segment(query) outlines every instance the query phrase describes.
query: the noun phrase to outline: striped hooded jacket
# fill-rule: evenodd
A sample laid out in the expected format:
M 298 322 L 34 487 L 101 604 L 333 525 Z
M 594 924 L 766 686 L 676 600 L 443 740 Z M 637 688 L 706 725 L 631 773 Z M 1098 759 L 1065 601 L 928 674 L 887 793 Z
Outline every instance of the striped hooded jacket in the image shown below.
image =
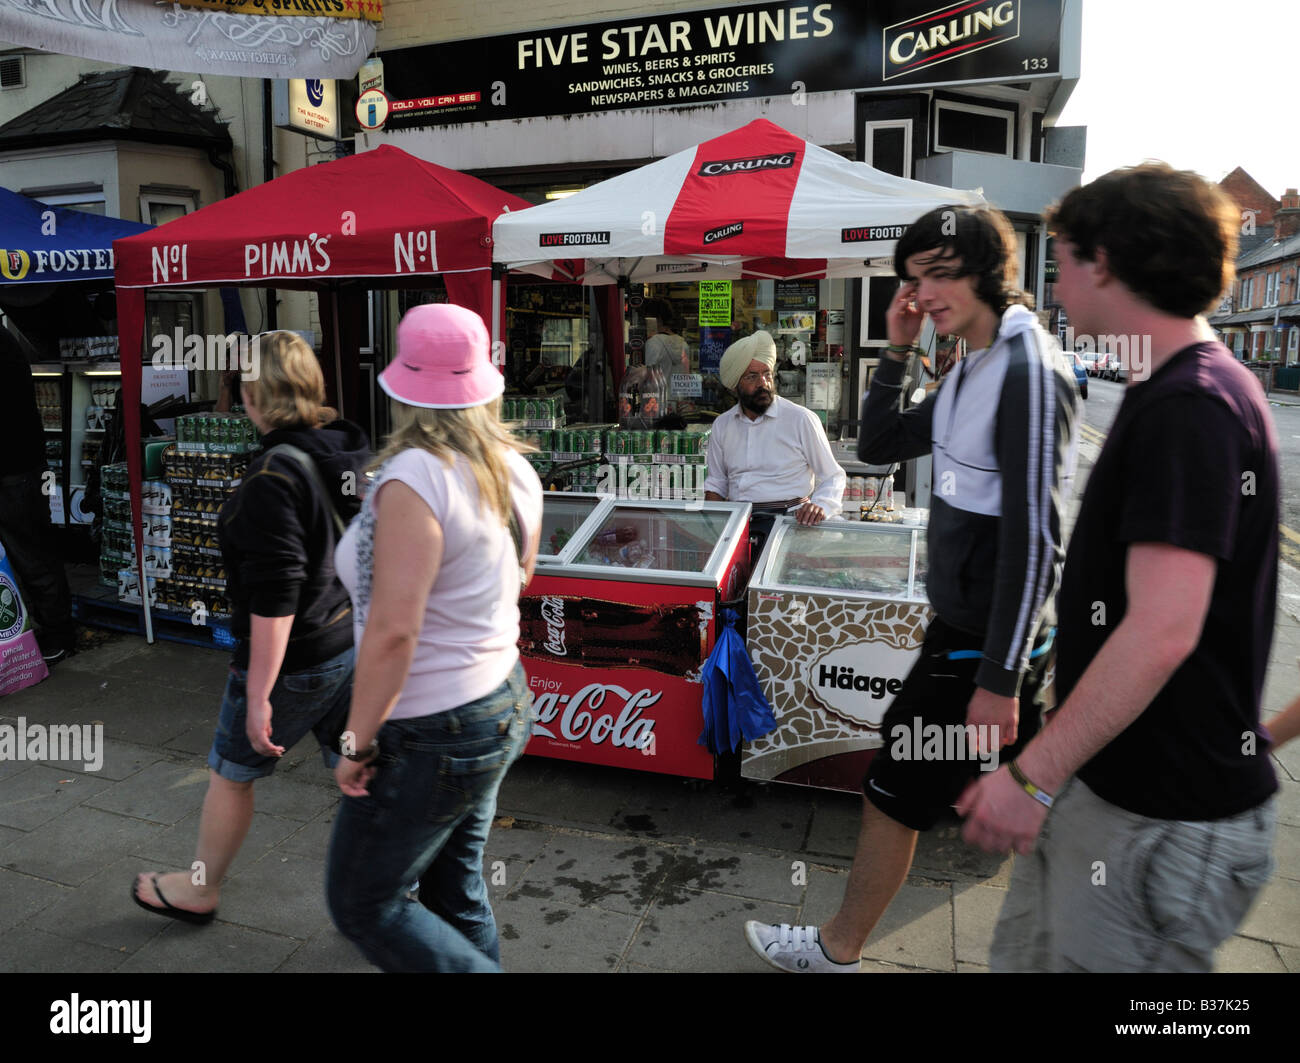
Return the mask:
M 993 346 L 967 356 L 920 405 L 901 413 L 899 400 L 905 363 L 883 358 L 863 403 L 857 457 L 868 463 L 892 463 L 933 453 L 931 510 L 927 538 L 929 599 L 937 614 L 954 627 L 984 637 L 983 657 L 976 676 L 977 685 L 1001 696 L 1016 696 L 1037 633 L 1056 622 L 1054 597 L 1063 564 L 1062 513 L 1073 476 L 1078 436 L 1076 385 L 1065 369 L 1057 342 L 1043 331 L 1031 310 L 1015 304 L 1006 310 Z

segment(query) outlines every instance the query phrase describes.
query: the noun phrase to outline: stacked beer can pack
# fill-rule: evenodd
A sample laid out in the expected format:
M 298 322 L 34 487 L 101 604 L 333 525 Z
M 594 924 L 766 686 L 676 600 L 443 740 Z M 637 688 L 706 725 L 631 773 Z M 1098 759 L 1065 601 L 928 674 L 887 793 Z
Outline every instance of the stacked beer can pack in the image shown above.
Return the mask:
M 143 556 L 150 607 L 191 621 L 226 620 L 232 614 L 225 594 L 226 578 L 217 537 L 217 519 L 222 505 L 241 481 L 252 452 L 260 446 L 258 434 L 249 418 L 236 414 L 201 414 L 177 418 L 177 442 L 168 446 L 162 456 L 164 478 L 142 482 Z M 139 604 L 142 599 L 131 520 L 126 464 L 104 466 L 102 473 L 104 520 L 101 550 L 101 580 L 109 585 L 117 584 L 119 600 Z
M 110 587 L 117 587 L 119 570 L 135 566 L 134 539 L 130 516 L 128 471 L 125 463 L 104 465 L 101 469 L 101 496 L 103 503 L 103 517 L 100 550 L 100 583 Z
M 844 519 L 878 522 L 896 522 L 902 519 L 901 507 L 896 509 L 893 475 L 883 476 L 850 476 L 847 480 L 843 497 L 842 515 Z
M 141 603 L 141 590 L 136 564 L 135 538 L 132 526 L 126 464 L 105 465 L 101 472 L 101 494 L 103 505 L 103 519 L 100 554 L 100 580 L 105 586 L 117 586 L 119 600 L 137 604 Z M 159 480 L 145 480 L 142 484 L 143 553 L 151 606 L 156 604 L 156 581 L 170 575 L 170 495 L 166 482 Z
M 566 428 L 547 429 L 525 428 L 517 423 L 511 427 L 515 434 L 538 449 L 527 457 L 546 486 L 573 492 L 611 494 L 621 498 L 680 500 L 702 499 L 706 472 L 705 455 L 708 433 L 671 430 L 635 430 L 608 424 L 577 425 Z M 590 458 L 590 464 L 570 470 L 556 469 L 560 466 Z
M 502 400 L 502 419 L 522 429 L 552 429 L 564 426 L 566 420 L 563 399 L 557 396 L 519 398 L 507 397 Z
M 222 506 L 241 482 L 252 453 L 260 447 L 259 434 L 249 418 L 236 414 L 198 414 L 177 419 L 177 443 L 162 453 L 165 476 L 171 491 L 171 568 L 167 580 L 158 586 L 159 607 L 191 617 L 197 614 L 220 620 L 231 617 L 230 603 L 225 595 L 226 579 L 217 534 L 217 519 Z

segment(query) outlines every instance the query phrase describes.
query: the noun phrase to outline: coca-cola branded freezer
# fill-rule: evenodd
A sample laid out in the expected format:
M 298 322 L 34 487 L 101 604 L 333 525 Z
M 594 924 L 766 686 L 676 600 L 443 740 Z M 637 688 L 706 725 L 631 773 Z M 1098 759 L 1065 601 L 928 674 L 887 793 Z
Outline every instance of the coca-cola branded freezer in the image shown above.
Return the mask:
M 882 718 L 918 656 L 923 636 L 932 615 L 925 593 L 926 548 L 924 527 L 919 525 L 828 521 L 810 528 L 783 517 L 774 527 L 749 583 L 748 646 L 758 679 L 778 721 L 778 729 L 744 747 L 741 764 L 742 777 L 857 792 L 870 759 L 888 736 L 881 736 Z
M 703 729 L 701 670 L 718 635 L 722 602 L 741 599 L 749 572 L 748 530 L 750 507 L 747 503 L 667 501 L 639 502 L 582 494 L 546 494 L 541 549 L 534 578 L 521 597 L 520 649 L 533 693 L 535 720 L 526 753 L 705 779 L 714 777 L 713 757 L 697 741 Z

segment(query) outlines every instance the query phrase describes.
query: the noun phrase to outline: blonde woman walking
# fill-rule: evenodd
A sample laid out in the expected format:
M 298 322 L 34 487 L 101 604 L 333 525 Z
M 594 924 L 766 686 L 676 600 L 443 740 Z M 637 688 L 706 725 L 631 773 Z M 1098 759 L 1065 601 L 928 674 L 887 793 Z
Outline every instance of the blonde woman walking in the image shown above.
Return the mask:
M 396 359 L 378 379 L 393 401 L 396 426 L 361 517 L 339 543 L 337 570 L 353 597 L 359 659 L 347 731 L 354 748 L 335 770 L 344 798 L 335 824 L 328 862 L 327 900 L 335 924 L 373 962 L 387 971 L 498 971 L 498 936 L 482 874 L 482 855 L 502 779 L 529 739 L 532 700 L 518 655 L 520 587 L 531 574 L 541 525 L 541 483 L 498 418 L 503 377 L 490 363 L 487 333 L 479 316 L 462 306 L 431 304 L 412 309 L 399 325 Z M 419 878 L 418 902 L 408 897 L 408 883 Z
M 309 732 L 315 733 L 330 767 L 338 757 L 332 748 L 345 720 L 353 675 L 353 630 L 349 597 L 334 575 L 337 518 L 346 521 L 358 510 L 356 485 L 371 455 L 365 433 L 324 406 L 324 378 L 313 350 L 295 333 L 280 331 L 256 337 L 258 376 L 242 385 L 242 396 L 250 418 L 262 434 L 263 451 L 251 462 L 241 484 L 222 508 L 217 525 L 237 641 L 209 759 L 210 781 L 201 816 L 194 871 L 139 874 L 131 891 L 136 904 L 152 913 L 199 925 L 213 921 L 223 881 L 249 830 L 254 807 L 253 782 L 272 773 L 279 758 Z

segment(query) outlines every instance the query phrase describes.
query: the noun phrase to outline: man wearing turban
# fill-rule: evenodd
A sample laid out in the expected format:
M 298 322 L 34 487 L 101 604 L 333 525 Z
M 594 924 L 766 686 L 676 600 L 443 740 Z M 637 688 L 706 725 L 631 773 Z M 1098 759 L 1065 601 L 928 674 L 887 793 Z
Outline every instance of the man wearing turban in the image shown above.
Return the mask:
M 793 509 L 800 524 L 813 525 L 840 512 L 846 477 L 833 455 L 821 423 L 813 411 L 776 395 L 774 385 L 776 350 L 770 333 L 761 330 L 732 344 L 721 358 L 719 375 L 723 385 L 737 394 L 738 404 L 716 419 L 707 448 L 706 500 L 750 502 L 754 509 L 751 531 L 755 549 L 760 549 L 777 515 Z

